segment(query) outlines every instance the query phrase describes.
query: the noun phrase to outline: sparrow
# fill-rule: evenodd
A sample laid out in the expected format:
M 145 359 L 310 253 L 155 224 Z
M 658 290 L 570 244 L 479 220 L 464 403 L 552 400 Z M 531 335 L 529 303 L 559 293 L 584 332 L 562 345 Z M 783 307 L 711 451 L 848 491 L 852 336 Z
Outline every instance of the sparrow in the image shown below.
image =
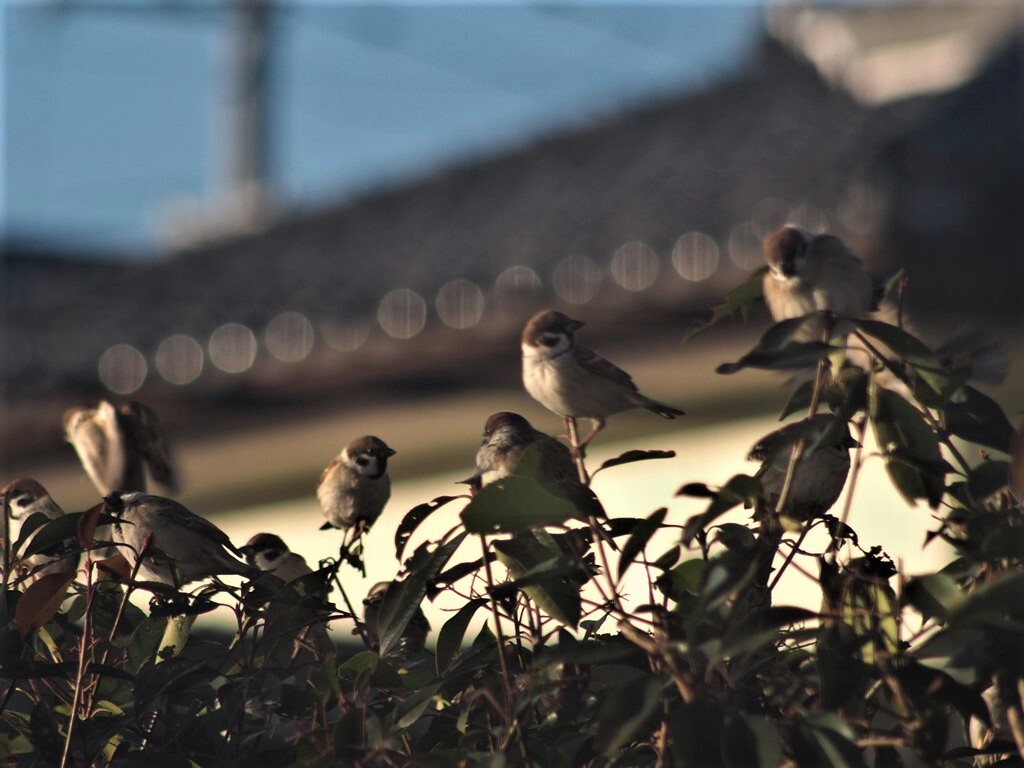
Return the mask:
M 348 532 L 353 531 L 357 537 L 367 530 L 377 520 L 390 497 L 391 482 L 387 472 L 387 461 L 396 452 L 375 436 L 362 436 L 352 440 L 325 469 L 321 476 L 317 490 L 317 496 L 327 521 L 320 529 L 334 527 Z
M 523 382 L 528 394 L 564 420 L 575 450 L 582 456 L 588 444 L 604 426 L 609 416 L 634 408 L 642 408 L 668 419 L 685 414 L 682 410 L 657 402 L 641 394 L 628 374 L 591 350 L 576 344 L 574 333 L 585 324 L 554 310 L 543 310 L 532 317 L 524 328 L 521 341 Z M 580 443 L 575 438 L 575 419 L 586 418 L 594 422 L 590 434 Z
M 10 482 L 2 488 L 0 492 L 7 501 L 11 518 L 23 524 L 34 514 L 41 513 L 51 520 L 58 519 L 64 515 L 64 511 L 52 498 L 46 489 L 33 478 L 23 477 Z M 74 552 L 63 554 L 48 554 L 38 553 L 13 562 L 14 584 L 21 582 L 27 587 L 45 575 L 59 573 L 71 577 L 77 570 L 79 559 L 79 553 L 73 542 L 68 542 L 69 548 L 73 548 Z M 38 528 L 26 541 L 25 546 L 29 545 L 38 533 Z M 12 531 L 12 539 L 16 539 L 16 533 Z
M 104 497 L 105 511 L 117 519 L 112 524 L 114 540 L 133 569 L 137 567 L 139 576 L 144 580 L 162 583 L 175 588 L 216 575 L 231 574 L 252 577 L 256 569 L 235 558 L 243 554 L 218 527 L 171 499 L 138 492 L 115 492 Z
M 483 442 L 476 455 L 476 468 L 474 474 L 462 482 L 469 485 L 474 493 L 497 480 L 518 474 L 525 474 L 537 480 L 542 486 L 556 495 L 571 501 L 583 516 L 608 517 L 597 497 L 589 487 L 581 482 L 570 449 L 563 443 L 536 429 L 520 414 L 509 412 L 496 412 L 486 420 L 483 435 Z M 528 464 L 524 464 L 524 458 L 529 458 Z
M 272 533 L 257 533 L 241 549 L 248 564 L 256 567 L 261 571 L 272 573 L 287 583 L 313 573 L 303 557 L 291 551 L 281 538 Z
M 812 452 L 808 449 L 816 436 L 808 436 L 805 450 L 796 466 L 783 513 L 783 517 L 796 522 L 804 522 L 825 514 L 836 502 L 844 488 L 851 464 L 849 448 L 859 446 L 846 429 L 836 441 L 817 446 Z M 754 447 L 748 458 L 763 461 L 755 476 L 761 483 L 765 511 L 774 512 L 785 482 L 795 439 L 786 435 L 786 427 L 766 437 Z
M 801 227 L 786 225 L 769 234 L 762 243 L 763 254 L 768 267 L 763 279 L 763 295 L 774 322 L 802 317 L 816 312 L 827 311 L 841 318 L 858 319 L 867 316 L 875 306 L 879 298 L 872 279 L 865 270 L 861 261 L 839 238 L 828 234 L 814 235 Z M 819 341 L 823 338 L 825 320 L 819 316 L 805 322 L 793 338 L 799 341 Z M 841 324 L 834 336 L 845 336 L 849 331 Z
M 82 406 L 68 409 L 62 418 L 66 439 L 74 448 L 86 472 L 103 497 L 117 491 L 146 491 L 146 466 L 155 482 L 172 494 L 177 488 L 177 477 L 162 436 L 156 415 L 150 408 L 134 400 L 116 407 L 109 401 L 101 400 L 95 408 Z
M 373 650 L 379 649 L 381 637 L 380 632 L 380 617 L 381 607 L 391 586 L 395 582 L 389 581 L 381 581 L 372 586 L 363 601 L 364 609 L 364 623 L 369 644 Z M 421 652 L 424 648 L 426 637 L 431 628 L 428 621 L 420 608 L 417 608 L 402 633 L 398 648 L 403 654 L 415 654 Z
M 248 564 L 257 568 L 261 571 L 271 573 L 287 584 L 314 573 L 303 557 L 291 551 L 281 538 L 272 533 L 257 533 L 241 549 Z M 313 651 L 321 658 L 336 654 L 336 649 L 322 620 L 316 618 L 316 609 L 303 609 L 299 606 L 295 606 L 298 612 L 285 612 L 286 623 L 298 624 L 304 628 L 297 638 L 298 642 L 308 642 Z M 320 590 L 319 594 L 310 596 L 321 597 L 326 590 Z M 325 603 L 320 609 L 327 607 Z

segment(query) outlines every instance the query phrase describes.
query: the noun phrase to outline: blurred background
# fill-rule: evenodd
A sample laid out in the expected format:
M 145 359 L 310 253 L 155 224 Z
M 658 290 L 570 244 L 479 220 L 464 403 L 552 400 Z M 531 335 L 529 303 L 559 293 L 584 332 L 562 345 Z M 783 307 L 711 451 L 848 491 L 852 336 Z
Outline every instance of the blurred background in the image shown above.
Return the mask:
M 40 0 L 3 5 L 2 288 L 0 458 L 4 479 L 37 477 L 67 510 L 90 507 L 96 495 L 61 436 L 61 414 L 69 405 L 138 398 L 157 410 L 182 469 L 184 504 L 222 524 L 237 541 L 269 526 L 312 561 L 337 551 L 332 533 L 320 534 L 314 491 L 320 471 L 351 437 L 372 432 L 394 447 L 395 497 L 374 533 L 372 577 L 395 574 L 391 532 L 411 505 L 457 490 L 451 483 L 470 474 L 484 419 L 495 410 L 516 410 L 556 435 L 561 423 L 525 396 L 519 381 L 519 331 L 536 309 L 553 305 L 588 323 L 580 339 L 632 373 L 644 393 L 688 410 L 684 419 L 667 423 L 641 412 L 614 417 L 594 450 L 674 447 L 677 460 L 616 469 L 596 484 L 599 494 L 625 490 L 620 513 L 646 516 L 688 480 L 716 484 L 752 467 L 743 458 L 789 397 L 782 377 L 752 372 L 717 377 L 714 366 L 742 355 L 768 323 L 763 311 L 681 343 L 689 328 L 761 263 L 759 238 L 786 221 L 840 235 L 881 275 L 906 270 L 908 311 L 924 339 L 935 344 L 966 318 L 992 329 L 1013 359 L 1007 382 L 990 392 L 1012 416 L 1024 408 L 1021 290 L 1024 286 L 1024 8 L 1017 2 L 907 3 L 489 3 L 149 0 Z M 909 510 L 888 491 L 879 537 L 905 524 L 909 550 L 920 550 L 929 512 Z

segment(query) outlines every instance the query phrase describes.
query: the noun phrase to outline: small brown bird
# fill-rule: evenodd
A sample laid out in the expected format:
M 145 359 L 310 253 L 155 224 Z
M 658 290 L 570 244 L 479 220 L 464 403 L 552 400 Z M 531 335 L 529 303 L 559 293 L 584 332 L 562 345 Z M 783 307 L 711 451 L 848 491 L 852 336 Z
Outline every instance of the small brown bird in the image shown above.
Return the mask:
M 367 640 L 375 651 L 380 647 L 381 635 L 380 619 L 381 607 L 390 588 L 395 582 L 383 581 L 375 584 L 369 591 L 363 602 L 364 608 L 364 623 L 367 634 Z M 405 655 L 414 655 L 423 651 L 426 638 L 431 628 L 428 621 L 420 608 L 417 608 L 402 633 L 398 646 L 399 652 Z
M 496 412 L 488 418 L 484 428 L 483 442 L 476 455 L 476 471 L 465 482 L 475 491 L 500 479 L 525 472 L 554 494 L 572 502 L 584 517 L 591 515 L 598 518 L 608 517 L 594 492 L 581 482 L 569 448 L 563 443 L 537 430 L 521 415 L 510 412 Z M 529 467 L 524 466 L 524 459 L 528 459 Z
M 272 533 L 258 533 L 249 539 L 245 546 L 241 548 L 247 562 L 262 571 L 272 573 L 286 583 L 296 580 L 313 572 L 302 556 L 292 552 L 281 538 Z
M 527 391 L 534 399 L 565 420 L 570 439 L 575 433 L 575 419 L 588 418 L 594 423 L 589 435 L 574 447 L 582 455 L 589 443 L 604 426 L 608 417 L 628 409 L 641 408 L 668 419 L 685 414 L 682 410 L 655 401 L 641 394 L 628 374 L 591 350 L 576 344 L 574 333 L 585 324 L 554 310 L 544 310 L 533 316 L 525 326 L 521 341 L 523 382 Z
M 845 485 L 851 464 L 849 450 L 859 444 L 845 431 L 833 442 L 820 445 L 812 452 L 806 449 L 796 467 L 782 515 L 798 524 L 825 514 L 837 501 Z M 763 439 L 752 451 L 749 458 L 763 461 L 755 476 L 761 483 L 764 502 L 768 511 L 774 511 L 783 489 L 796 439 L 788 435 L 786 426 Z M 807 439 L 807 445 L 812 444 L 816 437 L 812 434 Z
M 870 313 L 877 298 L 871 277 L 866 272 L 860 259 L 847 248 L 839 238 L 827 234 L 815 235 L 800 227 L 787 225 L 769 234 L 762 243 L 764 258 L 769 268 L 763 279 L 763 295 L 774 321 L 779 322 L 826 310 L 841 318 L 861 319 Z M 824 333 L 824 320 L 817 316 L 804 324 L 794 338 L 801 341 L 821 341 Z M 850 330 L 841 323 L 832 336 L 845 336 Z
M 102 399 L 96 407 L 74 407 L 66 411 L 62 420 L 67 441 L 73 446 L 86 472 L 103 497 L 117 491 L 146 491 L 146 467 L 154 481 L 172 494 L 177 490 L 177 477 L 162 436 L 156 415 L 150 408 L 134 400 L 116 407 L 108 401 Z
M 391 482 L 387 472 L 387 461 L 396 452 L 375 436 L 362 436 L 352 440 L 323 471 L 316 493 L 327 521 L 321 529 L 333 527 L 346 531 L 346 539 L 352 531 L 357 538 L 378 519 L 390 497 Z
M 259 533 L 250 538 L 241 550 L 249 564 L 276 576 L 288 585 L 313 573 L 303 557 L 291 551 L 281 538 L 272 533 Z M 284 615 L 286 623 L 296 624 L 304 628 L 295 639 L 308 645 L 320 658 L 336 654 L 336 648 L 330 638 L 324 623 L 315 613 L 323 608 L 319 606 L 308 607 L 296 606 L 294 613 Z M 315 593 L 300 592 L 305 596 L 322 600 L 326 591 L 318 586 L 310 585 Z
M 24 477 L 12 481 L 0 489 L 0 493 L 6 498 L 9 505 L 11 517 L 23 525 L 33 514 L 40 513 L 52 520 L 58 519 L 64 515 L 64 511 L 52 498 L 46 489 L 33 478 Z M 35 554 L 15 561 L 12 568 L 14 579 L 13 584 L 21 583 L 26 587 L 45 575 L 59 573 L 70 576 L 77 571 L 80 555 L 77 549 L 73 547 L 74 542 L 68 542 L 69 549 L 74 549 L 74 553 L 62 554 Z M 24 544 L 29 545 L 38 533 L 38 528 Z M 12 539 L 17 540 L 17 531 L 11 531 Z
M 149 494 L 116 492 L 104 497 L 105 511 L 117 519 L 112 525 L 115 542 L 133 569 L 138 565 L 138 573 L 142 580 L 159 582 L 180 589 L 183 585 L 217 575 L 230 574 L 251 577 L 257 570 L 235 558 L 243 554 L 218 527 L 173 500 Z

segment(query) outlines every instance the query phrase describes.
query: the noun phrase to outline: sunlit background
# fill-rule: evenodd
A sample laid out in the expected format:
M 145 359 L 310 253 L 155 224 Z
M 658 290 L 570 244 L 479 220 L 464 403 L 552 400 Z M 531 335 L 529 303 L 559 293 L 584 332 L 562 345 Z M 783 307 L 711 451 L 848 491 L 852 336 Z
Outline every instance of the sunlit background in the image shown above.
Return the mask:
M 644 412 L 616 416 L 594 446 L 599 459 L 633 447 L 675 449 L 675 460 L 612 469 L 594 485 L 615 515 L 641 516 L 667 504 L 679 525 L 700 508 L 672 496 L 685 481 L 723 482 L 736 472 L 753 472 L 746 452 L 772 425 L 788 395 L 783 377 L 754 373 L 716 376 L 715 365 L 740 356 L 768 323 L 762 312 L 681 343 L 691 325 L 761 263 L 760 238 L 786 221 L 843 236 L 877 275 L 907 270 L 909 317 L 926 340 L 936 344 L 965 319 L 989 327 L 1017 360 L 994 395 L 1012 417 L 1024 407 L 1020 294 L 1024 281 L 1024 13 L 1019 3 L 735 3 L 479 2 L 470 4 L 148 0 L 41 0 L 3 5 L 2 227 L 5 247 L 0 348 L 3 477 L 36 476 L 67 510 L 90 507 L 96 495 L 61 436 L 60 413 L 72 404 L 134 398 L 158 411 L 183 472 L 182 502 L 224 527 L 238 544 L 260 530 L 274 530 L 312 562 L 336 552 L 340 535 L 321 531 L 314 491 L 321 468 L 355 435 L 376 433 L 394 447 L 395 496 L 368 541 L 370 582 L 395 575 L 393 532 L 404 512 L 470 474 L 482 424 L 493 410 L 516 410 L 553 434 L 560 422 L 526 397 L 519 382 L 518 333 L 535 309 L 553 305 L 587 322 L 580 339 L 632 373 L 644 393 L 688 410 L 684 419 L 666 423 Z M 876 460 L 851 506 L 865 545 L 882 544 L 912 572 L 945 554 L 921 549 L 930 511 L 901 503 Z M 369 585 L 350 574 L 354 598 Z

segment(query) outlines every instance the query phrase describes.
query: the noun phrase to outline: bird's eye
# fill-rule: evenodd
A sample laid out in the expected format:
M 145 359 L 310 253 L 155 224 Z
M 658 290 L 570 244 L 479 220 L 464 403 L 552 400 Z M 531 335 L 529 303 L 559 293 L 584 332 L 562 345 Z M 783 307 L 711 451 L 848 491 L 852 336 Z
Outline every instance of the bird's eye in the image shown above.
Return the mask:
M 21 496 L 15 500 L 15 504 L 19 507 L 23 508 L 28 506 L 33 502 L 30 498 L 25 496 Z
M 556 345 L 559 341 L 560 337 L 558 335 L 548 334 L 541 335 L 540 342 L 547 347 L 552 347 Z
M 364 467 L 368 465 L 370 460 L 366 457 L 361 456 L 356 458 L 357 465 Z

